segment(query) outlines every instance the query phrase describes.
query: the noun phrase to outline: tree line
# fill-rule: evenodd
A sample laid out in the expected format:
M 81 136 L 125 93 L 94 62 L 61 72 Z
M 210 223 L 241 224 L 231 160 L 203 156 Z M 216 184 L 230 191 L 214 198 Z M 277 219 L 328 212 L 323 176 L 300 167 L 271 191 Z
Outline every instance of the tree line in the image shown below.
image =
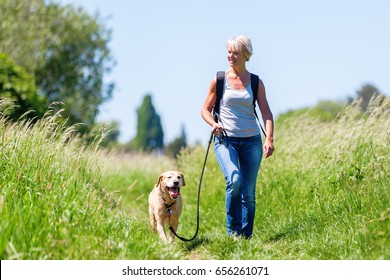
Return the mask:
M 111 30 L 107 29 L 102 19 L 91 16 L 81 9 L 75 9 L 72 5 L 62 6 L 57 3 L 41 0 L 0 0 L 0 17 L 2 22 L 0 36 L 0 48 L 2 63 L 2 81 L 1 96 L 14 98 L 18 109 L 9 116 L 14 120 L 20 117 L 20 112 L 30 111 L 29 116 L 41 117 L 49 104 L 60 101 L 69 124 L 83 123 L 78 129 L 81 134 L 88 134 L 92 129 L 101 104 L 111 98 L 114 87 L 113 82 L 103 83 L 103 75 L 110 72 L 115 63 L 108 47 L 111 36 Z M 30 84 L 32 79 L 35 86 L 23 87 L 24 82 Z
M 63 110 L 62 115 L 68 125 L 81 124 L 77 126 L 78 133 L 88 139 L 88 135 L 104 129 L 109 130 L 105 139 L 100 143 L 104 146 L 111 146 L 118 142 L 119 130 L 119 124 L 115 121 L 107 124 L 95 123 L 101 105 L 112 98 L 115 86 L 114 82 L 107 81 L 107 77 L 115 65 L 115 61 L 108 46 L 111 39 L 112 30 L 107 27 L 106 20 L 97 15 L 91 16 L 81 8 L 76 8 L 71 5 L 61 5 L 52 1 L 38 0 L 0 0 L 0 16 L 1 20 L 0 41 L 0 98 L 5 98 L 14 105 L 0 112 L 12 121 L 17 121 L 23 118 L 30 118 L 33 122 L 43 117 L 49 106 Z M 147 151 L 164 149 L 162 128 L 158 115 L 153 111 L 145 111 L 143 107 L 154 106 L 146 96 L 145 103 L 138 111 L 139 121 L 137 128 L 137 136 L 125 145 L 126 149 L 133 149 Z M 150 127 L 152 121 L 152 131 L 144 132 L 143 125 Z M 181 144 L 187 140 L 183 136 Z M 156 115 L 149 116 L 151 112 Z

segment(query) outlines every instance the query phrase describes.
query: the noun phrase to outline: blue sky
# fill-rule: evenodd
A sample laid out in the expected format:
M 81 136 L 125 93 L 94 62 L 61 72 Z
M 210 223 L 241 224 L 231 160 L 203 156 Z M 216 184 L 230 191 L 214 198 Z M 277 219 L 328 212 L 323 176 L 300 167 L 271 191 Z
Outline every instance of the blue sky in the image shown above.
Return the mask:
M 181 127 L 184 126 L 189 142 L 199 141 L 206 143 L 211 130 L 200 116 L 200 110 L 212 79 L 216 71 L 228 69 L 225 42 L 234 36 L 242 34 L 251 38 L 255 54 L 247 64 L 248 70 L 258 74 L 265 84 L 270 105 L 275 117 L 289 110 L 315 105 L 319 100 L 342 100 L 352 95 L 366 83 L 370 83 L 386 94 L 390 94 L 390 0 L 331 0 L 321 1 L 299 0 L 290 1 L 236 0 L 199 0 L 193 1 L 175 0 L 171 1 L 147 0 L 140 1 L 114 0 L 59 0 L 57 2 L 82 7 L 90 14 L 99 13 L 101 18 L 107 18 L 106 23 L 113 33 L 110 48 L 117 64 L 109 78 L 117 84 L 113 99 L 102 106 L 99 121 L 116 120 L 120 122 L 121 142 L 126 142 L 135 136 L 137 120 L 136 110 L 147 93 L 152 95 L 154 105 L 161 118 L 165 136 L 165 144 L 180 136 Z

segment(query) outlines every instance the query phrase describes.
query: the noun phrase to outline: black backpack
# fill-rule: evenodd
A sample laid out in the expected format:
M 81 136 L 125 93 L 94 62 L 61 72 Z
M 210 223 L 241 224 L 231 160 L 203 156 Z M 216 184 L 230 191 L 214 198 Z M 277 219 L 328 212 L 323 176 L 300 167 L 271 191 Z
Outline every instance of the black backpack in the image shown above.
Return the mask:
M 217 117 L 215 113 L 219 114 L 220 112 L 220 100 L 221 102 L 224 87 L 225 71 L 218 71 L 216 75 L 216 92 L 217 98 L 213 109 L 213 113 L 215 121 L 218 121 Z M 256 117 L 259 122 L 259 119 L 256 110 L 256 100 L 259 83 L 259 76 L 255 75 L 256 74 L 251 73 L 251 87 L 253 94 L 253 110 Z M 260 127 L 264 135 L 266 135 L 264 130 L 260 124 Z

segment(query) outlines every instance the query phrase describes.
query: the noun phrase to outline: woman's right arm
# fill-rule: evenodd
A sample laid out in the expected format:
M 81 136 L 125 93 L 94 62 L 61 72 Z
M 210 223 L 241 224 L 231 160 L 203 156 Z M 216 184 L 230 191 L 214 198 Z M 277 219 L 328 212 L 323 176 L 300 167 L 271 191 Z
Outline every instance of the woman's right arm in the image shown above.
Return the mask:
M 210 84 L 209 90 L 207 95 L 203 106 L 201 110 L 201 115 L 204 120 L 211 126 L 213 131 L 215 135 L 221 133 L 223 129 L 221 124 L 217 123 L 214 119 L 212 115 L 212 111 L 214 107 L 217 98 L 216 93 L 216 79 L 213 79 Z

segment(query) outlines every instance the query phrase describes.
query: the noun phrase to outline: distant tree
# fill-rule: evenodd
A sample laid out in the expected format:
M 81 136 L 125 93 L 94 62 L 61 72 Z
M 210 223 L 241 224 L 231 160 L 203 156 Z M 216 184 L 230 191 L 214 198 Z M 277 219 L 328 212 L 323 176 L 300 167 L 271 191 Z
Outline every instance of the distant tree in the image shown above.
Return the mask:
M 187 138 L 184 126 L 182 126 L 181 129 L 181 135 L 175 139 L 170 143 L 169 143 L 165 149 L 165 154 L 176 159 L 179 154 L 182 148 L 186 147 L 187 145 Z
M 367 111 L 368 106 L 372 98 L 375 98 L 379 96 L 380 94 L 379 90 L 373 85 L 369 84 L 365 84 L 360 89 L 356 91 L 356 98 L 349 98 L 348 101 L 350 104 L 353 100 L 357 99 L 361 99 L 361 103 L 360 105 L 363 112 Z
M 135 138 L 131 141 L 131 145 L 132 149 L 149 152 L 152 151 L 158 151 L 163 149 L 164 144 L 163 140 L 164 136 L 163 130 L 160 118 L 155 109 L 153 105 L 151 95 L 147 94 L 144 98 L 142 104 L 137 110 L 137 134 Z
M 103 75 L 109 72 L 114 64 L 108 48 L 108 44 L 111 38 L 111 33 L 97 15 L 92 17 L 80 8 L 75 9 L 72 5 L 63 6 L 52 1 L 42 0 L 20 0 L 16 1 L 0 0 L 0 15 L 1 21 L 0 44 L 0 51 L 9 54 L 16 64 L 25 68 L 29 74 L 35 76 L 36 84 L 41 92 L 46 96 L 48 103 L 59 101 L 63 103 L 64 111 L 63 115 L 68 118 L 68 124 L 84 123 L 84 126 L 79 126 L 82 133 L 90 132 L 98 112 L 98 108 L 102 103 L 111 98 L 114 83 L 103 83 Z
M 46 101 L 45 97 L 38 93 L 37 87 L 35 85 L 34 78 L 26 72 L 23 68 L 16 66 L 8 56 L 8 55 L 0 53 L 0 98 L 6 98 L 11 100 L 14 105 L 5 114 L 6 116 L 15 121 L 19 119 L 28 112 L 26 117 L 35 118 L 41 118 L 44 114 L 47 108 L 46 105 Z

